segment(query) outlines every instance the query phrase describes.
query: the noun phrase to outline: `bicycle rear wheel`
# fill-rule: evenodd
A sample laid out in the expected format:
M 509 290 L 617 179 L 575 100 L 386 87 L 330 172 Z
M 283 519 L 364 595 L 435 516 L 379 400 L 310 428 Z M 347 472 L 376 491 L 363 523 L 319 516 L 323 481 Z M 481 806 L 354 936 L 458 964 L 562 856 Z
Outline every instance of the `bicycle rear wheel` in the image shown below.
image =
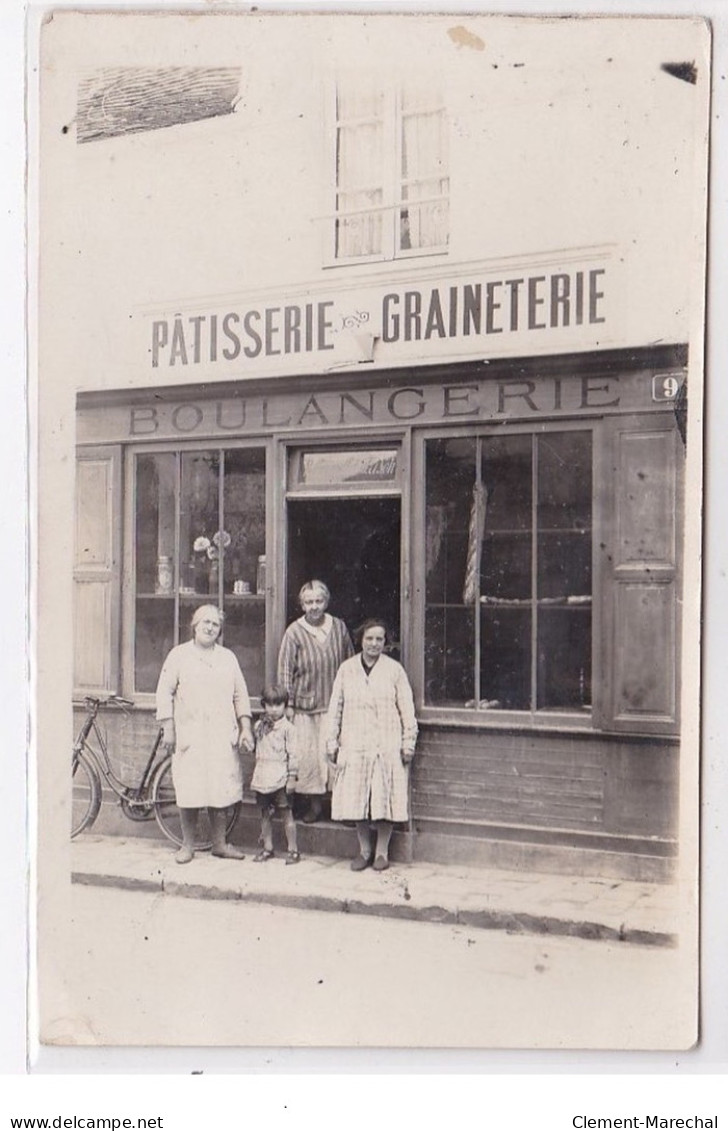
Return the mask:
M 155 817 L 160 828 L 166 837 L 179 846 L 183 841 L 179 810 L 177 806 L 172 774 L 172 756 L 167 756 L 158 766 L 155 771 L 151 786 L 151 791 Z M 195 850 L 206 850 L 212 847 L 209 823 L 206 809 L 201 808 L 198 813 L 198 828 L 195 844 Z M 227 808 L 226 832 L 228 836 L 234 827 L 242 805 L 238 803 Z
M 72 816 L 71 839 L 93 824 L 98 814 L 101 802 L 101 784 L 95 766 L 83 749 L 73 754 L 72 771 Z

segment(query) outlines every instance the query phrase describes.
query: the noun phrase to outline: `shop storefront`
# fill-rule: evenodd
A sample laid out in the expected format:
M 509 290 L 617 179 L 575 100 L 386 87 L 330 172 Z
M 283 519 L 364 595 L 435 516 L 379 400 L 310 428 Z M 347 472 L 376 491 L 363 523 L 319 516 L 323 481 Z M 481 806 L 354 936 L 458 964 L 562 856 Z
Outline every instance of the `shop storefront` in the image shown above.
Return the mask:
M 416 45 L 407 18 L 363 21 L 352 60 L 351 21 L 250 21 L 232 34 L 230 65 L 131 76 L 103 71 L 79 93 L 72 167 L 77 194 L 57 223 L 59 248 L 73 236 L 85 288 L 59 312 L 46 371 L 73 367 L 73 391 L 61 407 L 76 414 L 75 706 L 79 714 L 85 694 L 118 692 L 135 704 L 128 715 L 106 713 L 123 771 L 150 749 L 155 685 L 167 650 L 187 637 L 192 610 L 211 599 L 225 610 L 225 644 L 235 651 L 254 699 L 275 672 L 279 645 L 304 580 L 319 577 L 332 589 L 331 610 L 353 630 L 369 615 L 383 616 L 414 688 L 420 733 L 412 778 L 412 825 L 399 836 L 403 855 L 480 863 L 665 879 L 674 864 L 678 834 L 681 675 L 682 586 L 695 610 L 698 569 L 705 105 L 702 62 L 693 81 L 664 60 L 708 57 L 698 24 L 688 38 L 651 25 L 572 21 L 567 27 L 473 16 L 466 48 L 440 16 L 420 23 Z M 353 831 L 321 825 L 302 849 L 348 853 Z M 695 759 L 696 683 L 686 678 L 684 771 Z M 691 502 L 683 500 L 687 371 L 691 387 Z M 147 108 L 170 111 L 169 83 L 190 116 L 149 129 Z
M 191 612 L 205 599 L 225 609 L 225 645 L 235 651 L 254 697 L 275 671 L 278 648 L 304 579 L 320 576 L 333 591 L 332 608 L 353 630 L 367 615 L 384 615 L 391 627 L 391 649 L 410 673 L 421 731 L 412 782 L 412 819 L 407 848 L 414 858 L 529 865 L 658 878 L 669 876 L 676 837 L 683 441 L 678 410 L 686 385 L 686 349 L 668 346 L 370 369 L 365 364 L 305 375 L 81 394 L 78 403 L 76 615 L 77 652 L 76 695 L 116 691 L 135 701 L 131 716 L 108 721 L 131 763 L 154 732 L 153 691 L 168 648 L 187 637 Z M 157 322 L 157 347 L 170 347 Z

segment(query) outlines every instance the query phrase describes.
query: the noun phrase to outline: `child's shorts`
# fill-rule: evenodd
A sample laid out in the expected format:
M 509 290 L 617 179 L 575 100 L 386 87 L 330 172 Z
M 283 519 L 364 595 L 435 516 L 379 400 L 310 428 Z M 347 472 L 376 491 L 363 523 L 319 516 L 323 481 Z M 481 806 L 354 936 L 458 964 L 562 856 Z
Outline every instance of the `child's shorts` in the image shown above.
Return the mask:
M 283 811 L 291 807 L 291 799 L 283 786 L 274 791 L 262 793 L 256 791 L 256 801 L 261 810 L 264 815 L 269 812 L 277 810 Z

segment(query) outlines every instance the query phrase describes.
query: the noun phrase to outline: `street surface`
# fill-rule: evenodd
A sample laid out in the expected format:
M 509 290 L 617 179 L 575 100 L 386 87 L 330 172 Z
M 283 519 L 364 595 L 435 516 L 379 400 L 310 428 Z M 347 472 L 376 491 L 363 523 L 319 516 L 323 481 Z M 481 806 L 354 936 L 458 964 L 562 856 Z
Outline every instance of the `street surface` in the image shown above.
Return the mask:
M 59 973 L 64 979 L 63 1008 L 47 1026 L 47 1037 L 62 1044 L 485 1047 L 659 1048 L 665 1043 L 658 1019 L 664 1019 L 665 996 L 675 981 L 680 952 L 671 949 L 538 936 L 524 936 L 453 926 L 209 900 L 73 885 L 70 894 L 72 919 L 71 959 Z

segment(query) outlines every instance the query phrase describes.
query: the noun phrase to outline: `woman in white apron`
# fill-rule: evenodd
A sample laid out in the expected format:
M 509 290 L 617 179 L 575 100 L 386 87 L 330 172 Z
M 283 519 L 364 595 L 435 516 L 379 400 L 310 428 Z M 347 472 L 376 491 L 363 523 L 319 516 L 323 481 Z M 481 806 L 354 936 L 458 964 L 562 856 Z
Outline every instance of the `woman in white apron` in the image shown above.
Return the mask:
M 226 843 L 226 808 L 241 801 L 243 788 L 240 748 L 250 752 L 254 749 L 249 694 L 235 654 L 218 643 L 224 616 L 216 606 L 204 605 L 196 610 L 192 619 L 192 640 L 172 649 L 164 662 L 157 686 L 157 718 L 163 726 L 163 744 L 173 751 L 172 771 L 184 842 L 174 858 L 182 865 L 193 859 L 199 808 L 207 808 L 210 823 L 213 856 L 242 860 L 245 856 L 238 847 Z

